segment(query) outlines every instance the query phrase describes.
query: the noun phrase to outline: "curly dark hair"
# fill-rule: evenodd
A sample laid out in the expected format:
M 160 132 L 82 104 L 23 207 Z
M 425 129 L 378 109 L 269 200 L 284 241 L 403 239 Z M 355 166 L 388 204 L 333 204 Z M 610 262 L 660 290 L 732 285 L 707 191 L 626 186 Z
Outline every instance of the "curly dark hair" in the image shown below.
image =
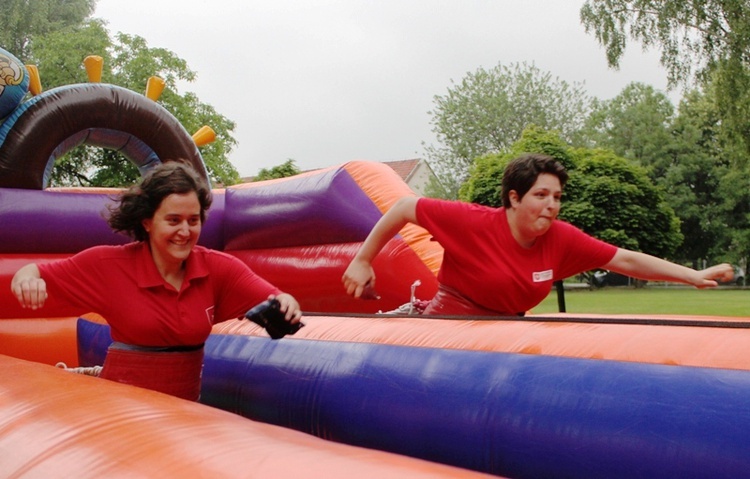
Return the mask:
M 510 208 L 511 204 L 509 196 L 510 191 L 515 190 L 520 200 L 531 189 L 540 174 L 545 173 L 555 175 L 559 180 L 563 189 L 568 179 L 568 174 L 563 165 L 552 157 L 541 154 L 525 154 L 516 158 L 509 162 L 504 171 L 501 186 L 501 194 L 504 208 Z
M 205 221 L 207 212 L 212 202 L 212 197 L 210 189 L 204 180 L 191 166 L 179 160 L 174 160 L 161 163 L 145 174 L 139 183 L 132 186 L 119 197 L 118 204 L 110 208 L 108 223 L 115 232 L 122 232 L 138 241 L 144 241 L 148 239 L 148 234 L 142 224 L 145 219 L 153 218 L 156 211 L 166 197 L 172 194 L 184 194 L 192 191 L 196 192 L 201 208 L 200 216 L 202 225 Z

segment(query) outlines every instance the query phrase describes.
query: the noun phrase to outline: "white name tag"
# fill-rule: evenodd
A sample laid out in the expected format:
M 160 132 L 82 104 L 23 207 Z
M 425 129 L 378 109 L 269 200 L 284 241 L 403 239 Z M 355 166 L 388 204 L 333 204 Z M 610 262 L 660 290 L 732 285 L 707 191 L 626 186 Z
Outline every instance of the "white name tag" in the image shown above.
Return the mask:
M 547 271 L 538 272 L 534 272 L 533 275 L 533 281 L 536 282 L 541 282 L 548 281 L 552 280 L 553 276 L 553 271 L 551 270 L 545 270 Z

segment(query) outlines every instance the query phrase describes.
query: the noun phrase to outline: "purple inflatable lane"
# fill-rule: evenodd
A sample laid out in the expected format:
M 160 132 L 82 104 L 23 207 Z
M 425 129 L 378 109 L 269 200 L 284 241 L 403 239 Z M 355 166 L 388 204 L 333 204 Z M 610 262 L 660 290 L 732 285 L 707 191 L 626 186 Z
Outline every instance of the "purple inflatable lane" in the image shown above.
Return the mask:
M 115 204 L 111 195 L 100 193 L 85 193 L 4 188 L 0 189 L 0 254 L 32 253 L 36 254 L 65 253 L 75 253 L 92 246 L 107 244 L 123 244 L 132 240 L 126 236 L 112 232 L 105 219 L 108 212 L 107 206 Z M 215 194 L 213 203 L 201 235 L 200 244 L 216 249 L 223 249 L 223 238 L 222 225 L 224 210 L 224 194 Z
M 375 223 L 383 214 L 343 167 L 312 175 L 296 177 L 266 187 L 232 188 L 227 189 L 225 224 L 226 251 L 357 242 L 363 241 Z

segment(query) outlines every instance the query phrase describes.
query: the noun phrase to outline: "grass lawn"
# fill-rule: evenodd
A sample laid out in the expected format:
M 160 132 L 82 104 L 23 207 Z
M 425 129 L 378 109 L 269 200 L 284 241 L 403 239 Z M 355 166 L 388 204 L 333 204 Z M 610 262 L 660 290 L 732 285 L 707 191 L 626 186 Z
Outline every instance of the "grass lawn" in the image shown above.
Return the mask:
M 636 289 L 628 287 L 611 287 L 595 290 L 581 289 L 565 291 L 565 305 L 568 313 L 632 314 L 678 314 L 708 316 L 723 316 L 750 317 L 750 289 L 721 288 L 700 290 L 689 288 L 655 286 Z M 557 292 L 553 289 L 549 296 L 538 306 L 532 312 L 538 314 L 558 312 Z

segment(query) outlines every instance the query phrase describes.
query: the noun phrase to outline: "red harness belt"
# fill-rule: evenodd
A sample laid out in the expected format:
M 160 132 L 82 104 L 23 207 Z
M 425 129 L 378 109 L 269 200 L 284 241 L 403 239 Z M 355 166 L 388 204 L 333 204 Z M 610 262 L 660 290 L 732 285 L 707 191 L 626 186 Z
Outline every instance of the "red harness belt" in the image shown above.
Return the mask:
M 199 400 L 204 351 L 202 347 L 194 350 L 184 351 L 157 351 L 127 350 L 110 347 L 101 372 L 100 377 L 114 381 L 153 390 L 193 401 Z

